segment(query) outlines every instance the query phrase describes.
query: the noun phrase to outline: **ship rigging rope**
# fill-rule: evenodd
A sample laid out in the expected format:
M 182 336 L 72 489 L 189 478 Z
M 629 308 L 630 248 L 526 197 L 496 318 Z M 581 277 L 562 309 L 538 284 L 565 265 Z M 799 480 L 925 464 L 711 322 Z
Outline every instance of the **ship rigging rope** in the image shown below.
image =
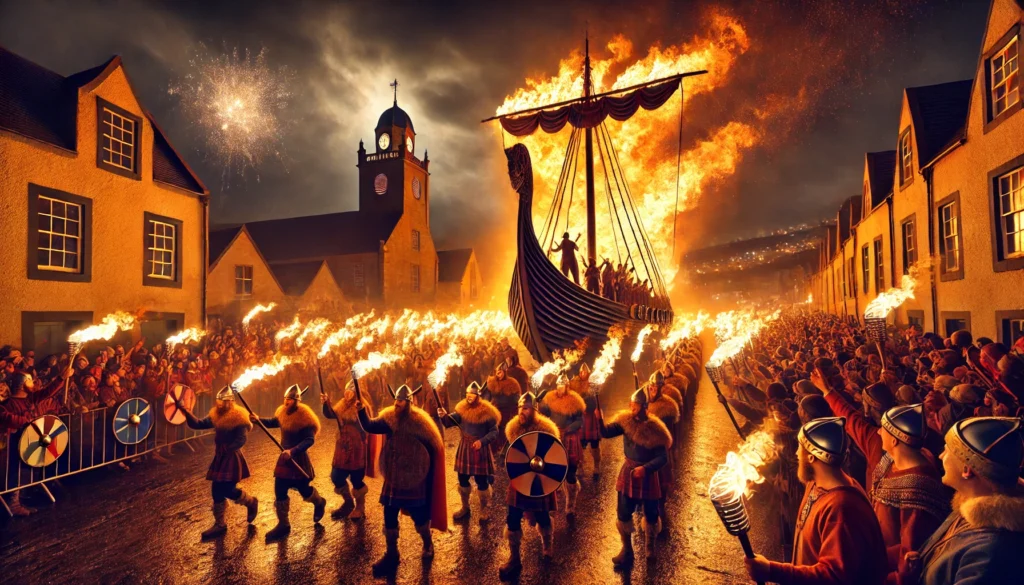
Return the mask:
M 673 232 L 672 253 L 671 262 L 676 263 L 676 245 L 677 241 L 676 234 L 676 230 L 678 219 L 678 208 L 680 184 L 681 150 L 682 145 L 683 129 L 684 97 L 684 89 L 682 79 L 680 79 L 680 106 L 678 122 L 677 165 L 677 174 L 675 196 L 675 202 L 673 218 Z
M 544 225 L 539 243 L 543 244 L 546 254 L 550 255 L 557 231 L 557 225 L 559 220 L 564 199 L 564 193 L 567 186 L 571 189 L 575 182 L 576 174 L 578 169 L 579 129 L 574 128 L 567 145 L 566 154 L 550 207 L 548 215 Z M 568 169 L 572 169 L 572 180 L 567 183 Z M 566 232 L 568 230 L 568 217 L 571 210 L 571 198 L 570 201 L 570 209 L 566 212 L 567 222 Z M 557 206 L 557 214 L 555 211 Z
M 600 132 L 599 134 L 598 149 L 604 173 L 606 185 L 606 191 L 614 209 L 616 221 L 618 225 L 618 232 L 622 235 L 623 245 L 626 249 L 628 262 L 635 272 L 635 261 L 633 260 L 630 248 L 626 239 L 619 214 L 618 206 L 614 202 L 613 192 L 610 185 L 609 174 L 607 170 L 607 163 L 608 157 L 601 155 L 601 147 L 603 142 L 600 138 Z M 619 254 L 619 264 L 622 264 L 621 254 Z M 616 230 L 612 229 L 614 240 Z M 626 213 L 624 208 L 623 213 Z M 611 221 L 611 216 L 608 220 Z

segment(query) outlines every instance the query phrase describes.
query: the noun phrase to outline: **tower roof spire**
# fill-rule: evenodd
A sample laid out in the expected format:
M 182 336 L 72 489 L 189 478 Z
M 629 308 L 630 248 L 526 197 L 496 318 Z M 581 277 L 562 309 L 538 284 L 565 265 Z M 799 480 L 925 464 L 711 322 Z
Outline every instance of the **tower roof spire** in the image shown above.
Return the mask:
M 393 88 L 394 92 L 394 101 L 393 105 L 397 107 L 397 90 L 399 83 L 396 78 L 391 84 L 388 84 Z

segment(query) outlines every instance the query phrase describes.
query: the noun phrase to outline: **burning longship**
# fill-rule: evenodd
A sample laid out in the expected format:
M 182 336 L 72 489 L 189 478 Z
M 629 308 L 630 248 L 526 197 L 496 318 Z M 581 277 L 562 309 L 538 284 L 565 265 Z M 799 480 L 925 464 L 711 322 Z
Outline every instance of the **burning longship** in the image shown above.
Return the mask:
M 629 190 L 612 137 L 604 121 L 609 117 L 620 122 L 630 119 L 639 109 L 652 110 L 662 107 L 677 90 L 682 90 L 683 78 L 707 73 L 703 71 L 680 73 L 629 87 L 595 94 L 593 89 L 588 41 L 585 48 L 582 97 L 492 117 L 482 122 L 499 121 L 503 130 L 516 137 L 526 137 L 538 129 L 551 134 L 560 132 L 567 123 L 572 127 L 561 172 L 542 233 L 538 238 L 533 221 L 533 174 L 529 150 L 521 143 L 506 149 L 510 180 L 519 197 L 517 228 L 517 256 L 508 299 L 510 317 L 520 338 L 537 361 L 549 362 L 554 351 L 571 348 L 576 340 L 590 337 L 590 348 L 600 348 L 608 338 L 608 329 L 617 324 L 672 323 L 673 315 L 664 278 Z M 611 256 L 650 291 L 649 298 L 625 300 L 605 293 L 604 297 L 574 283 L 547 259 L 562 225 L 568 230 L 581 146 L 584 150 L 585 199 L 587 223 L 586 266 L 600 266 L 597 245 L 597 201 L 595 181 L 595 154 L 603 172 L 606 201 L 602 202 L 613 230 L 614 249 L 602 252 Z

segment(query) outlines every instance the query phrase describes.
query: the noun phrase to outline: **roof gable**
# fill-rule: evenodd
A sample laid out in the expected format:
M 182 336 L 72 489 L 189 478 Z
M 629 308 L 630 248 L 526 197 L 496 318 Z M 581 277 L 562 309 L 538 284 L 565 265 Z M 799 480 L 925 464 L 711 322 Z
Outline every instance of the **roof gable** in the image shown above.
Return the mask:
M 251 222 L 245 224 L 258 247 L 270 262 L 318 260 L 331 256 L 379 252 L 380 241 L 387 241 L 401 217 L 400 213 L 379 215 L 356 211 L 348 212 Z
M 878 152 L 866 153 L 867 180 L 870 193 L 870 209 L 863 209 L 863 215 L 867 215 L 870 211 L 886 200 L 884 199 L 893 193 L 894 187 L 897 158 L 897 152 L 893 150 Z
M 325 260 L 313 261 L 271 265 L 270 268 L 285 294 L 291 296 L 300 297 L 304 295 L 318 278 L 323 278 L 322 274 L 328 275 L 336 288 L 337 284 Z
M 928 86 L 905 89 L 912 120 L 918 155 L 918 168 L 924 168 L 955 142 L 963 138 L 965 132 L 973 80 L 969 79 Z
M 163 130 L 149 111 L 144 109 L 146 116 L 150 121 L 154 136 L 153 147 L 153 162 L 152 166 L 153 180 L 180 188 L 191 192 L 209 195 L 209 191 L 204 184 L 169 142 Z
M 461 282 L 464 277 L 473 253 L 473 248 L 466 248 L 462 249 L 457 249 L 441 251 L 437 251 L 438 261 L 438 282 Z
M 208 262 L 209 268 L 211 271 L 223 255 L 232 245 L 235 241 L 240 233 L 244 232 L 244 226 L 237 226 L 210 231 L 208 238 Z

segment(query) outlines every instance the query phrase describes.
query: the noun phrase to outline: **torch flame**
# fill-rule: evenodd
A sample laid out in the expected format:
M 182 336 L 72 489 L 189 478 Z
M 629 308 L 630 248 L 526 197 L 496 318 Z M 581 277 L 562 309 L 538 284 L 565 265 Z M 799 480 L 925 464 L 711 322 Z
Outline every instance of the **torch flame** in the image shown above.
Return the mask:
M 295 316 L 291 324 L 279 330 L 275 335 L 275 341 L 279 343 L 284 340 L 292 338 L 298 333 L 302 326 L 298 316 Z
M 550 375 L 555 375 L 569 369 L 583 357 L 584 353 L 583 345 L 577 341 L 575 348 L 566 348 L 562 350 L 556 350 L 552 355 L 552 360 L 541 365 L 532 375 L 530 381 L 532 386 L 536 389 L 540 387 L 546 377 Z
M 68 339 L 68 343 L 80 344 L 96 340 L 102 340 L 111 338 L 119 331 L 125 331 L 133 329 L 136 322 L 135 316 L 129 313 L 121 311 L 117 311 L 104 317 L 100 324 L 87 327 L 71 334 Z
M 443 385 L 446 381 L 449 369 L 454 367 L 463 365 L 464 360 L 456 343 L 451 342 L 446 352 L 437 361 L 434 369 L 428 377 L 428 380 L 432 387 L 437 388 Z
M 700 311 L 695 315 L 677 315 L 673 322 L 673 325 L 668 335 L 659 343 L 662 350 L 666 350 L 682 341 L 699 335 L 709 324 L 711 320 L 710 315 L 704 311 Z
M 401 359 L 401 355 L 386 351 L 384 352 L 370 352 L 367 358 L 358 362 L 352 366 L 352 373 L 357 378 L 361 378 L 372 371 Z
M 296 338 L 296 346 L 302 347 L 306 340 L 318 336 L 326 330 L 331 325 L 330 321 L 324 318 L 317 318 L 308 323 L 300 335 Z
M 917 283 L 912 274 L 907 274 L 902 277 L 900 288 L 892 288 L 880 294 L 866 306 L 864 315 L 866 319 L 875 318 L 885 318 L 891 311 L 899 306 L 908 299 L 914 299 L 914 289 Z
M 621 329 L 610 330 L 608 339 L 604 344 L 598 357 L 595 362 L 588 382 L 593 386 L 600 386 L 604 384 L 613 371 L 616 362 L 621 354 L 621 350 L 624 333 Z
M 251 320 L 259 314 L 271 311 L 276 307 L 276 303 L 272 302 L 267 305 L 257 305 L 246 314 L 242 321 L 243 328 L 247 328 Z
M 709 495 L 711 499 L 723 502 L 733 501 L 750 493 L 750 486 L 762 483 L 765 479 L 760 473 L 758 469 L 773 459 L 776 454 L 775 445 L 771 435 L 763 431 L 758 431 L 748 437 L 736 452 L 730 451 L 726 457 L 726 462 L 718 467 L 709 484 Z
M 172 348 L 183 343 L 194 343 L 200 341 L 207 333 L 206 331 L 200 328 L 194 327 L 182 331 L 175 335 L 171 336 L 166 339 L 166 343 L 167 347 Z
M 254 382 L 275 375 L 292 363 L 291 357 L 283 355 L 276 355 L 272 361 L 248 368 L 231 384 L 231 388 L 239 392 L 244 390 Z
M 631 360 L 634 364 L 638 361 L 643 351 L 645 339 L 653 332 L 654 326 L 651 324 L 647 324 L 638 334 L 636 346 L 631 356 Z

